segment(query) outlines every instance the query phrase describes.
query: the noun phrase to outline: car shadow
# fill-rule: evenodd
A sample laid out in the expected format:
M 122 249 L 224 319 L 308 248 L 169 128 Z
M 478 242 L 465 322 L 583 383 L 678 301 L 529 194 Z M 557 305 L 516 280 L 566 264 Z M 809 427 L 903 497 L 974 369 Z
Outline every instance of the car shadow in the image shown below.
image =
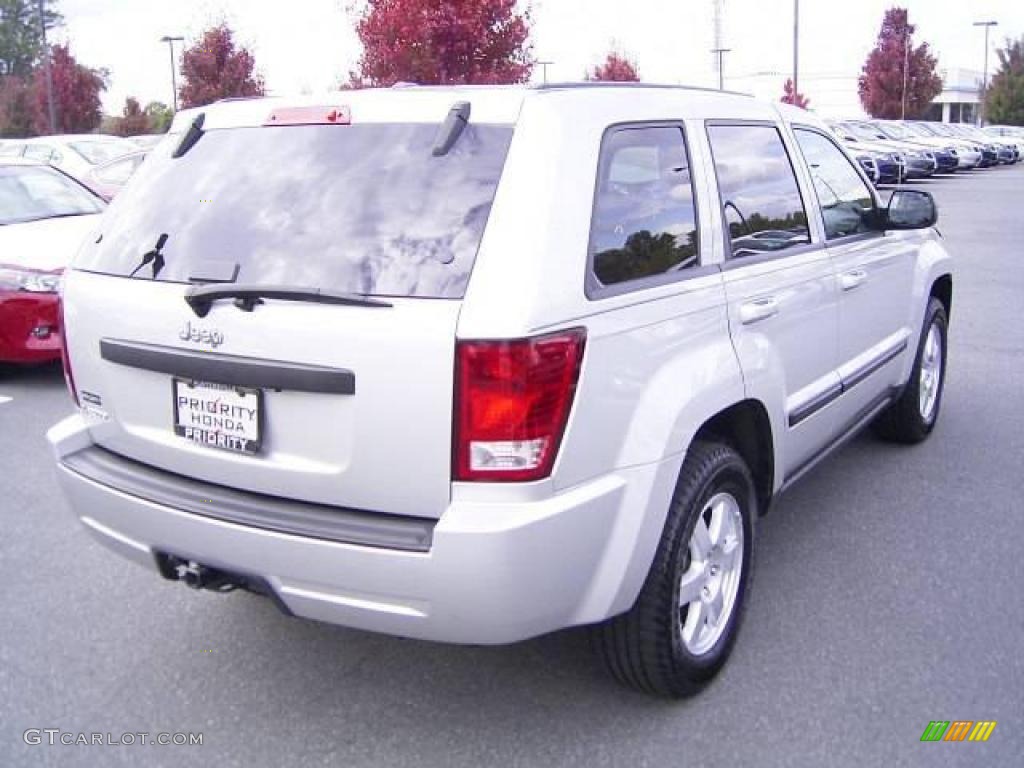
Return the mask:
M 34 387 L 57 387 L 64 386 L 63 372 L 60 362 L 54 362 L 39 364 L 13 364 L 0 362 L 0 385 L 22 385 Z

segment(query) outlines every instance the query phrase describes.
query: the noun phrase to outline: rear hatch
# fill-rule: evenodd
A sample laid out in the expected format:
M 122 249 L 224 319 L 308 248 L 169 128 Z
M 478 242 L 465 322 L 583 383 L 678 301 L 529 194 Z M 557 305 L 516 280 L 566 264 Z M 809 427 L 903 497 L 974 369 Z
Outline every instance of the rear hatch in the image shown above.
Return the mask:
M 108 211 L 98 237 L 84 246 L 65 282 L 65 318 L 75 383 L 96 443 L 118 454 L 163 469 L 229 487 L 349 508 L 426 517 L 440 517 L 450 498 L 453 360 L 458 314 L 511 139 L 512 125 L 472 122 L 446 147 L 445 109 L 431 122 L 361 122 L 339 109 L 327 124 L 225 126 L 192 133 L 199 139 L 178 158 L 179 137 L 161 143 Z M 214 290 L 222 294 L 207 302 L 185 301 L 189 293 Z

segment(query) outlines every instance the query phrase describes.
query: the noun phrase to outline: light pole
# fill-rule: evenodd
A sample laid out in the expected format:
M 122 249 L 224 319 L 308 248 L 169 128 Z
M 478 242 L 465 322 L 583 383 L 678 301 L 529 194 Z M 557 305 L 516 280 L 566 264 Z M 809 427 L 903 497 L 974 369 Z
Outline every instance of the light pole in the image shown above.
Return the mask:
M 535 63 L 542 67 L 542 74 L 543 84 L 547 85 L 548 81 L 547 67 L 555 63 L 553 61 L 543 60 L 539 60 Z
M 723 48 L 714 48 L 711 52 L 717 55 L 719 80 L 719 90 L 724 90 L 724 81 L 723 58 L 724 54 L 731 51 L 731 49 Z
M 989 31 L 991 27 L 998 25 L 998 21 L 990 20 L 991 21 L 974 22 L 972 26 L 979 27 L 984 27 L 985 36 L 984 41 L 984 58 L 983 81 L 980 103 L 979 118 L 979 124 L 983 125 L 985 118 L 985 105 L 987 93 L 988 58 L 989 44 Z
M 52 135 L 57 133 L 57 127 L 56 112 L 53 89 L 53 83 L 50 50 L 46 38 L 46 33 L 44 7 L 44 0 L 38 0 L 38 11 L 40 31 L 43 51 L 44 67 L 47 89 L 48 116 L 49 120 L 50 134 Z
M 794 0 L 793 44 L 793 88 L 794 96 L 799 93 L 798 82 L 798 51 L 799 29 L 799 0 Z
M 165 36 L 160 39 L 160 42 L 164 42 L 168 44 L 170 53 L 171 71 L 173 98 L 173 106 L 175 114 L 178 110 L 176 80 L 176 68 L 174 56 L 174 42 L 184 41 L 184 38 L 180 36 Z

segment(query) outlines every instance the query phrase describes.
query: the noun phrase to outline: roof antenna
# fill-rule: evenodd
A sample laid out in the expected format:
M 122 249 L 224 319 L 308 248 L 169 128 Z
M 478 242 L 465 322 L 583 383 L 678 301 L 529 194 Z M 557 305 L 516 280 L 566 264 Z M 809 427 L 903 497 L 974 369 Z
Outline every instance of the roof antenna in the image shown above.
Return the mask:
M 469 102 L 456 102 L 451 108 L 447 116 L 438 131 L 432 151 L 432 155 L 436 157 L 444 156 L 449 152 L 463 132 L 469 120 L 471 106 Z
M 202 129 L 205 119 L 205 113 L 200 113 L 193 121 L 179 144 L 172 154 L 172 158 L 180 158 L 192 148 L 197 143 L 204 133 Z

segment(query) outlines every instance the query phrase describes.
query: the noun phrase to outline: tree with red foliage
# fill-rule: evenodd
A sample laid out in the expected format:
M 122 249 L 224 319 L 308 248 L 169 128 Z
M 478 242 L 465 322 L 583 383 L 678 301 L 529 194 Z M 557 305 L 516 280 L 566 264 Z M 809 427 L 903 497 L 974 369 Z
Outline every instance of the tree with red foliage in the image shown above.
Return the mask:
M 640 78 L 635 63 L 625 56 L 613 51 L 608 53 L 605 60 L 601 65 L 595 66 L 593 70 L 585 76 L 587 80 L 596 81 L 638 82 Z
M 793 79 L 789 77 L 784 84 L 784 92 L 780 102 L 796 106 L 800 108 L 806 109 L 810 103 L 808 98 L 795 90 Z
M 368 0 L 355 27 L 364 49 L 356 72 L 350 73 L 350 86 L 390 86 L 397 82 L 412 82 L 422 84 L 491 84 L 525 82 L 529 77 L 533 67 L 528 39 L 530 20 L 528 11 L 516 12 L 516 0 Z
M 0 76 L 0 137 L 16 137 L 21 138 L 36 135 L 34 120 L 34 97 L 31 77 L 24 77 L 16 75 Z
M 182 107 L 187 108 L 205 105 L 225 98 L 262 96 L 266 92 L 263 77 L 255 72 L 255 59 L 247 48 L 235 44 L 233 32 L 224 22 L 205 31 L 196 44 L 182 53 L 181 62 L 182 83 L 179 89 L 179 96 Z
M 57 134 L 70 133 L 87 133 L 96 129 L 103 119 L 100 92 L 106 89 L 106 71 L 90 69 L 78 63 L 66 45 L 54 45 L 51 49 L 51 62 L 53 93 L 56 115 L 56 130 Z M 50 128 L 46 77 L 44 68 L 40 67 L 35 70 L 32 88 L 34 93 L 34 127 L 38 134 L 50 134 Z
M 151 126 L 149 117 L 143 110 L 139 102 L 133 97 L 128 96 L 126 100 L 122 116 L 116 120 L 115 133 L 120 136 L 133 136 L 145 134 L 151 132 Z
M 942 81 L 936 72 L 937 59 L 931 55 L 927 42 L 914 48 L 912 38 L 916 26 L 909 24 L 907 9 L 894 7 L 885 12 L 875 48 L 869 54 L 859 79 L 858 89 L 862 105 L 867 113 L 876 118 L 897 119 L 904 116 L 904 98 L 906 119 L 920 116 L 942 89 Z

